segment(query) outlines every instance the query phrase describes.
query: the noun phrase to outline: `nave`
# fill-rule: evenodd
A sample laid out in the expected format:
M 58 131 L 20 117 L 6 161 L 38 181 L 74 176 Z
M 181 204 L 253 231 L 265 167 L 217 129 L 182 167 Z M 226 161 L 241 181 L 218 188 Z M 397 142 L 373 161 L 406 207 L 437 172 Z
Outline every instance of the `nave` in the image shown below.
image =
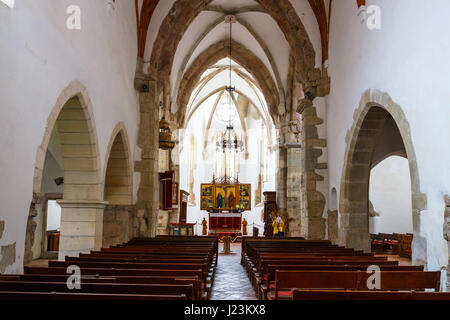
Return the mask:
M 447 146 L 450 136 L 450 91 L 448 87 L 450 44 L 450 0 L 132 0 L 0 0 L 0 122 L 3 134 L 0 141 L 0 271 L 4 299 L 183 299 L 200 301 L 230 299 L 374 299 L 445 299 L 450 279 L 450 150 Z M 367 292 L 367 267 L 380 266 L 381 280 L 370 285 L 382 289 Z M 222 254 L 222 237 L 232 237 L 232 254 Z
M 218 237 L 171 237 L 161 236 L 153 239 L 137 238 L 126 243 L 75 257 L 66 257 L 64 261 L 49 260 L 46 266 L 25 266 L 23 275 L 0 275 L 0 299 L 5 300 L 196 300 L 393 300 L 450 300 L 450 292 L 441 292 L 440 271 L 424 271 L 424 267 L 401 263 L 384 255 L 377 255 L 335 245 L 325 240 L 312 241 L 299 238 L 243 238 L 241 244 L 233 244 L 229 253 L 220 253 Z

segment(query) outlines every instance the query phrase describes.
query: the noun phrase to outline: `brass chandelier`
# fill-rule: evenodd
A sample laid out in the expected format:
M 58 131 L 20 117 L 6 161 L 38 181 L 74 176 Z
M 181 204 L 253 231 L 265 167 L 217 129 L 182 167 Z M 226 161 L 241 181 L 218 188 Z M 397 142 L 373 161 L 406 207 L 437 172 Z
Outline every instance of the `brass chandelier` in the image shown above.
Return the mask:
M 232 86 L 232 24 L 236 21 L 236 17 L 232 15 L 225 16 L 225 22 L 230 24 L 229 49 L 230 49 L 229 68 L 229 86 L 227 86 L 226 90 L 228 93 L 227 98 L 227 102 L 221 105 L 219 112 L 219 116 L 223 122 L 226 122 L 226 130 L 222 134 L 222 138 L 218 141 L 216 145 L 219 152 L 221 149 L 224 154 L 226 151 L 239 153 L 238 152 L 243 150 L 243 144 L 242 139 L 238 139 L 238 138 L 234 130 L 233 124 L 236 113 L 235 108 L 232 101 L 232 96 L 236 88 Z

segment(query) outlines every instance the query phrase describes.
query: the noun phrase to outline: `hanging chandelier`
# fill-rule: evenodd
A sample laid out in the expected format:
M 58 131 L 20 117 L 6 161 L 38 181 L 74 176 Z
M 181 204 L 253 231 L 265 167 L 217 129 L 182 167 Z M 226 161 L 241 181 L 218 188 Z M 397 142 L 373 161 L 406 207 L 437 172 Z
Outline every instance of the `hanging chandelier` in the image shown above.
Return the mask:
M 235 87 L 232 86 L 232 24 L 236 22 L 236 17 L 233 15 L 227 15 L 224 22 L 229 23 L 230 27 L 229 44 L 230 53 L 229 62 L 229 86 L 226 87 L 227 95 L 227 101 L 221 104 L 217 110 L 219 118 L 226 123 L 226 130 L 222 133 L 221 137 L 217 143 L 217 149 L 218 151 L 222 150 L 224 154 L 227 150 L 231 152 L 233 151 L 237 153 L 243 150 L 243 144 L 242 139 L 238 139 L 237 134 L 235 133 L 233 124 L 236 114 L 236 110 L 233 104 L 233 94 L 235 91 Z

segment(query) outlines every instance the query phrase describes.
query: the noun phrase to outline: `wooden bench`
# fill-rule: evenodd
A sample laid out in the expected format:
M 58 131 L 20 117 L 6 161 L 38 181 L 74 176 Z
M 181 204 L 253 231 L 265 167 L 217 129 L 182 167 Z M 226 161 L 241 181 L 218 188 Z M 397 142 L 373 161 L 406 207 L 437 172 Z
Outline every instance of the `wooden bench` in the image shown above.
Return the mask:
M 293 290 L 293 300 L 370 300 L 442 300 L 450 301 L 450 292 L 426 292 L 404 291 L 360 291 L 338 290 Z
M 111 283 L 134 284 L 173 284 L 192 285 L 194 292 L 194 300 L 207 299 L 206 292 L 202 291 L 201 283 L 199 281 L 197 277 L 185 277 L 163 276 L 143 276 L 139 277 L 135 276 L 118 276 L 110 277 L 88 276 L 81 276 L 81 283 Z M 55 282 L 66 283 L 69 275 L 40 275 L 28 274 L 26 275 L 10 275 L 0 276 L 0 281 L 15 281 L 38 282 Z
M 69 289 L 66 283 L 56 282 L 45 282 L 23 281 L 0 281 L 0 291 L 7 292 L 7 291 L 16 292 L 62 292 L 110 294 L 131 294 L 154 295 L 185 295 L 188 300 L 193 300 L 194 296 L 193 285 L 151 284 L 133 284 L 111 283 L 82 283 L 79 289 Z
M 281 297 L 291 299 L 293 289 L 348 289 L 367 290 L 367 280 L 372 274 L 360 271 L 289 271 L 277 270 L 275 274 L 275 286 L 274 290 L 270 290 L 267 295 L 270 300 L 277 300 Z M 379 290 L 417 290 L 434 289 L 437 293 L 440 289 L 440 272 L 392 271 L 380 271 L 381 286 Z
M 257 279 L 258 287 L 258 297 L 263 300 L 267 300 L 267 293 L 270 288 L 274 288 L 275 278 L 276 271 L 287 271 L 291 270 L 296 271 L 366 271 L 370 264 L 358 265 L 273 265 L 269 264 L 260 278 Z M 411 266 L 384 265 L 379 266 L 381 271 L 423 271 L 424 266 Z
M 120 301 L 127 300 L 140 301 L 163 300 L 187 300 L 186 295 L 148 295 L 126 294 L 103 294 L 81 293 L 41 292 L 20 292 L 0 291 L 0 300 L 5 301 L 28 301 L 26 300 L 41 301 L 51 300 L 62 301 L 67 300 L 74 301 L 78 300 L 85 301 L 92 301 L 96 300 L 107 301 L 119 300 Z
M 48 267 L 24 267 L 25 275 L 5 276 L 0 276 L 0 291 L 14 299 L 60 300 L 69 299 L 127 299 L 134 300 L 175 299 L 206 299 L 209 295 L 217 263 L 218 241 L 216 237 L 189 238 L 185 237 L 160 237 L 153 239 L 134 239 L 128 243 L 106 248 L 76 257 L 66 257 L 65 261 L 48 261 Z M 81 273 L 81 289 L 76 292 L 71 291 L 68 287 L 66 282 L 69 276 L 67 268 L 73 265 L 79 266 Z

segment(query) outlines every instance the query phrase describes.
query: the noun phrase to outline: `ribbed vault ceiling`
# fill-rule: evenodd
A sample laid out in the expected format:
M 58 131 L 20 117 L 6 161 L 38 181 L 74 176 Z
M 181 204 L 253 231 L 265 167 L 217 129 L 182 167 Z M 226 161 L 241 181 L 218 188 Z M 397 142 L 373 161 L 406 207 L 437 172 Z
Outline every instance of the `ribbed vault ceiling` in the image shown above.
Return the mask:
M 187 2 L 182 0 L 135 0 L 138 31 L 138 55 L 148 64 L 150 74 L 160 67 L 157 77 L 166 84 L 165 93 L 170 99 L 170 112 L 178 112 L 181 107 L 183 114 L 180 119 L 185 120 L 197 103 L 218 89 L 227 85 L 226 77 L 220 67 L 208 69 L 198 81 L 195 90 L 179 92 L 188 73 L 209 48 L 228 39 L 229 33 L 229 25 L 223 21 L 226 15 L 231 14 L 236 15 L 237 21 L 233 26 L 233 41 L 252 53 L 252 59 L 257 58 L 267 71 L 272 82 L 277 96 L 276 101 L 284 105 L 291 89 L 292 68 L 290 58 L 296 48 L 292 48 L 295 38 L 285 32 L 289 29 L 280 18 L 280 12 L 290 15 L 295 13 L 300 21 L 304 21 L 307 36 L 312 40 L 313 48 L 307 50 L 315 51 L 315 67 L 321 67 L 322 63 L 328 59 L 329 18 L 333 0 L 281 0 L 273 2 L 266 0 L 191 0 Z M 263 103 L 254 102 L 254 106 L 263 113 L 274 111 L 268 110 L 267 89 L 253 76 L 257 71 L 244 69 L 241 63 L 233 69 L 234 81 L 238 81 L 242 92 L 253 101 L 262 99 Z M 189 104 L 180 106 L 180 94 L 193 94 L 183 100 L 189 100 Z M 161 47 L 161 42 L 166 37 L 171 50 L 166 46 Z M 365 1 L 357 0 L 354 8 L 364 5 Z M 181 30 L 173 35 L 174 28 Z M 220 57 L 216 61 L 224 58 Z

